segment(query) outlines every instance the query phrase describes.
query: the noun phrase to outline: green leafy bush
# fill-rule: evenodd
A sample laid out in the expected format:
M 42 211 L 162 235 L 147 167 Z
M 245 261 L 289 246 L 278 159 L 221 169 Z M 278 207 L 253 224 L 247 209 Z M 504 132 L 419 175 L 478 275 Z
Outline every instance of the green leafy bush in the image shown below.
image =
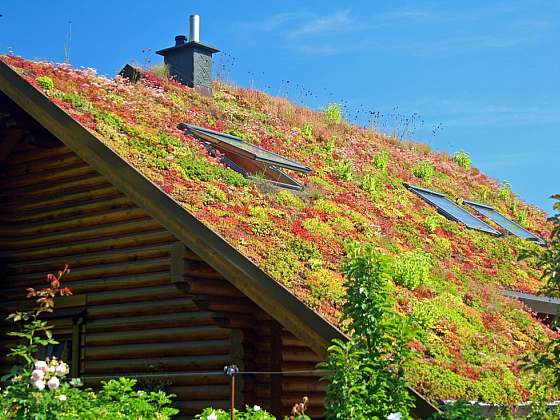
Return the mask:
M 471 158 L 469 154 L 467 152 L 463 151 L 458 151 L 454 156 L 454 160 L 457 164 L 465 169 L 469 169 L 471 166 Z
M 412 290 L 420 285 L 429 282 L 432 265 L 432 257 L 427 253 L 417 250 L 419 251 L 406 252 L 399 255 L 394 259 L 393 268 L 393 278 L 395 282 L 404 286 Z
M 429 420 L 481 420 L 485 418 L 484 416 L 480 415 L 480 406 L 477 404 L 472 404 L 467 401 L 460 400 L 442 405 L 442 411 L 431 416 Z
M 67 364 L 54 358 L 50 360 L 36 360 L 35 357 L 40 347 L 58 343 L 52 338 L 51 326 L 39 318 L 42 314 L 54 311 L 54 297 L 70 295 L 69 289 L 61 287 L 61 279 L 69 271 L 67 266 L 56 275 L 50 274 L 46 277 L 50 285 L 40 290 L 28 289 L 28 297 L 35 299 L 35 306 L 32 310 L 15 312 L 7 318 L 17 326 L 16 330 L 8 333 L 9 336 L 19 338 L 19 342 L 10 349 L 9 356 L 15 359 L 15 364 L 9 373 L 1 379 L 8 384 L 0 393 L 0 419 L 26 419 L 47 420 L 70 419 L 151 419 L 162 420 L 169 419 L 179 411 L 169 407 L 172 398 L 162 391 L 152 392 L 139 391 L 135 389 L 136 379 L 124 378 L 103 382 L 103 388 L 98 392 L 82 388 L 80 379 L 75 378 L 70 381 L 66 379 L 69 369 Z
M 319 366 L 330 371 L 325 378 L 329 381 L 326 391 L 326 405 L 328 418 L 365 420 L 374 419 L 386 419 L 389 415 L 398 412 L 406 417 L 412 405 L 412 398 L 408 392 L 404 375 L 404 367 L 412 357 L 412 351 L 408 344 L 418 336 L 410 320 L 399 315 L 393 308 L 394 303 L 389 289 L 390 257 L 382 254 L 370 244 L 353 244 L 348 245 L 348 255 L 344 263 L 343 270 L 346 277 L 347 299 L 340 324 L 351 337 L 347 342 L 335 340 L 329 350 L 328 360 Z
M 52 79 L 50 77 L 46 76 L 41 76 L 36 78 L 37 83 L 44 89 L 48 91 L 50 91 L 54 89 L 54 83 Z
M 276 420 L 276 418 L 258 405 L 252 407 L 246 406 L 244 410 L 235 410 L 235 418 L 241 420 Z M 221 409 L 217 409 L 210 407 L 208 407 L 194 417 L 195 420 L 231 420 L 231 412 Z
M 382 150 L 375 155 L 373 159 L 373 165 L 378 169 L 382 170 L 386 170 L 388 166 L 388 164 L 390 160 L 390 154 L 386 150 Z
M 335 168 L 335 172 L 338 179 L 345 181 L 349 181 L 352 180 L 353 176 L 353 166 L 351 161 L 345 159 L 341 159 Z
M 306 122 L 301 130 L 301 133 L 304 138 L 311 140 L 313 137 L 313 128 L 312 124 Z
M 325 116 L 329 122 L 333 123 L 338 124 L 342 121 L 342 109 L 340 105 L 335 103 L 328 104 L 324 111 Z
M 435 174 L 435 169 L 432 163 L 427 161 L 423 161 L 412 169 L 413 175 L 424 180 L 430 184 Z

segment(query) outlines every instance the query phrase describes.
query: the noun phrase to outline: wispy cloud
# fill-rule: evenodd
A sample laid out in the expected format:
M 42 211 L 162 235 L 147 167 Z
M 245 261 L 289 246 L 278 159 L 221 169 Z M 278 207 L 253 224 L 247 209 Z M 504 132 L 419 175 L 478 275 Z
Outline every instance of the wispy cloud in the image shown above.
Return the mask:
M 256 21 L 246 22 L 242 22 L 241 25 L 244 29 L 248 29 L 258 31 L 271 32 L 293 23 L 310 17 L 310 13 L 301 11 L 299 12 L 286 12 L 274 14 L 264 19 Z
M 312 35 L 342 32 L 354 31 L 364 29 L 364 25 L 358 23 L 351 15 L 350 9 L 343 10 L 340 10 L 330 14 L 321 16 L 316 16 L 302 23 L 291 31 L 288 35 L 289 38 L 295 38 Z

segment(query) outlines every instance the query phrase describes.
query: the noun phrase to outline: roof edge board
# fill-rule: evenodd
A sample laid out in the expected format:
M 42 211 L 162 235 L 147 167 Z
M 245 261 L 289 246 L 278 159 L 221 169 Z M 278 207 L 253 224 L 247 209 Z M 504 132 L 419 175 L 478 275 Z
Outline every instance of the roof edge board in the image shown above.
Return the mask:
M 318 355 L 325 356 L 333 338 L 346 339 L 342 332 L 302 302 L 287 289 L 268 275 L 251 261 L 229 244 L 226 240 L 203 223 L 139 172 L 58 106 L 51 102 L 49 98 L 26 81 L 5 63 L 0 59 L 0 90 L 87 163 L 111 180 L 113 184 L 150 215 L 156 219 L 209 264 L 262 308 L 295 334 L 302 337 Z

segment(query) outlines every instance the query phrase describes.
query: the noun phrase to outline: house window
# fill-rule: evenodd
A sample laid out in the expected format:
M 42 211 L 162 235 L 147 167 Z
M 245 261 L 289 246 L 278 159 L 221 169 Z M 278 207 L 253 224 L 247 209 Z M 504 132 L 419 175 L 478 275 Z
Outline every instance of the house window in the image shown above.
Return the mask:
M 52 326 L 53 337 L 58 343 L 44 346 L 38 350 L 37 357 L 42 360 L 56 358 L 65 362 L 70 368 L 69 377 L 80 377 L 81 348 L 82 332 L 84 324 L 86 310 L 85 301 L 85 296 L 76 295 L 61 298 L 55 301 L 55 311 L 45 314 L 41 318 Z
M 452 220 L 462 223 L 469 228 L 485 232 L 497 236 L 501 236 L 501 233 L 463 208 L 459 206 L 449 199 L 444 195 L 440 193 L 408 184 L 404 184 L 407 188 L 419 196 L 437 209 L 439 213 Z
M 286 169 L 302 173 L 308 173 L 312 170 L 303 164 L 279 155 L 252 144 L 248 143 L 237 137 L 181 122 L 177 127 L 200 141 L 211 155 L 220 159 L 222 163 L 245 176 L 257 176 L 262 177 L 268 181 L 282 187 L 301 190 L 303 187 L 281 169 Z
M 482 215 L 486 217 L 511 234 L 520 238 L 536 242 L 541 245 L 545 245 L 545 242 L 540 238 L 518 224 L 505 217 L 495 209 L 493 207 L 479 203 L 465 200 L 465 203 Z

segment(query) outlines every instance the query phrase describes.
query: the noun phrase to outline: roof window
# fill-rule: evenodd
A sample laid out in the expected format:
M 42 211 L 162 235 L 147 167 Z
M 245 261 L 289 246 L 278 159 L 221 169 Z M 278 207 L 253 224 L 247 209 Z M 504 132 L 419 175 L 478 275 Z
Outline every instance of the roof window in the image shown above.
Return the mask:
M 466 210 L 453 202 L 444 195 L 440 193 L 408 184 L 404 184 L 407 188 L 419 196 L 437 209 L 439 213 L 452 220 L 462 223 L 469 228 L 485 232 L 497 236 L 501 236 L 501 233 Z
M 219 158 L 225 165 L 247 177 L 261 177 L 274 184 L 287 188 L 300 190 L 304 187 L 280 169 L 286 169 L 303 173 L 311 173 L 311 168 L 295 161 L 266 150 L 260 147 L 246 142 L 240 138 L 223 133 L 185 123 L 180 123 L 178 128 L 201 142 L 212 156 Z
M 497 210 L 490 206 L 475 202 L 466 200 L 463 201 L 479 213 L 491 220 L 499 226 L 511 234 L 520 238 L 536 242 L 541 245 L 545 245 L 545 241 L 533 234 L 523 227 L 507 218 L 497 211 Z

